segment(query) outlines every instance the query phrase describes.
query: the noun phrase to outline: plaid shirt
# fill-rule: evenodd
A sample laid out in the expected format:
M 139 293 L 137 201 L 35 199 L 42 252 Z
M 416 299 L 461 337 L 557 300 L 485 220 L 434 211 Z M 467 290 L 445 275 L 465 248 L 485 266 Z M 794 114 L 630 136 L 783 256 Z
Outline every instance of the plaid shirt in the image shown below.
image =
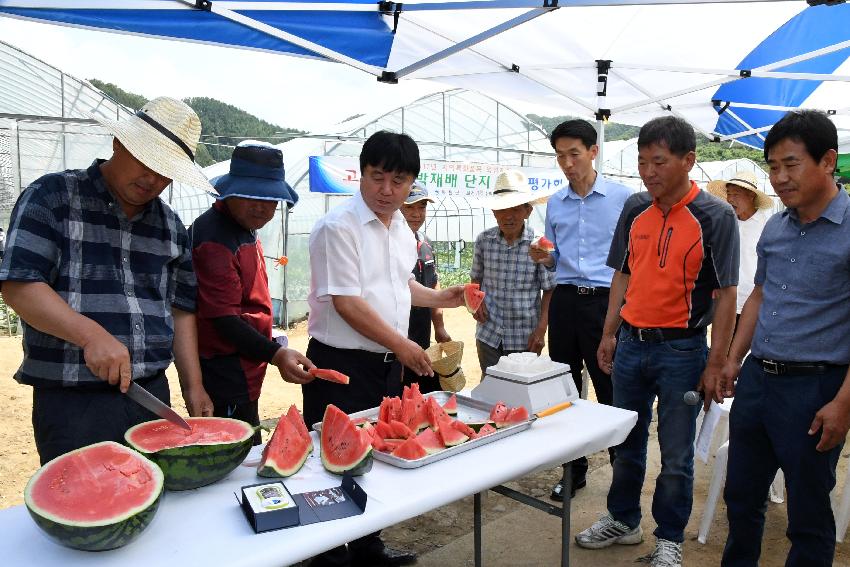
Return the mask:
M 176 213 L 160 199 L 155 199 L 138 216 L 128 220 L 105 184 L 99 166 L 102 160 L 97 160 L 87 170 L 70 170 L 40 177 L 22 193 L 14 208 L 8 233 L 6 254 L 0 267 L 0 281 L 45 282 L 74 310 L 95 321 L 127 347 L 130 354 L 134 379 L 150 377 L 165 369 L 172 360 L 173 323 L 172 307 L 189 312 L 195 312 L 196 284 L 191 262 L 191 249 L 186 230 Z M 74 386 L 80 384 L 105 384 L 86 368 L 82 348 L 24 324 L 24 361 L 14 377 L 18 382 L 38 386 Z
M 476 339 L 496 349 L 501 343 L 505 350 L 526 351 L 529 337 L 538 324 L 541 310 L 541 290 L 546 291 L 555 287 L 554 273 L 549 271 L 541 264 L 535 264 L 528 256 L 530 243 L 535 234 L 526 225 L 520 238 L 509 246 L 497 226 L 483 231 L 476 239 L 473 262 L 470 274 L 472 279 L 481 282 L 480 289 L 486 293 L 485 304 L 488 311 L 488 321 L 477 324 Z

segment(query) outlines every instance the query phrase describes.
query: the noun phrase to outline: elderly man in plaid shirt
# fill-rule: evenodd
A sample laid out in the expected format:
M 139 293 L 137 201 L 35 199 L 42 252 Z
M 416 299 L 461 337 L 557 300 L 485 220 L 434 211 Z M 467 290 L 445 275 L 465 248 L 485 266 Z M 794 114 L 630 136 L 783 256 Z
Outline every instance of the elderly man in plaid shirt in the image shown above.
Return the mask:
M 548 306 L 555 283 L 554 274 L 529 258 L 529 248 L 534 237 L 533 231 L 525 224 L 533 209 L 532 204 L 544 202 L 548 196 L 531 190 L 525 176 L 519 171 L 512 170 L 499 174 L 493 195 L 485 204 L 492 209 L 498 226 L 483 231 L 476 240 L 471 277 L 486 294 L 484 303 L 474 316 L 477 321 L 476 340 L 479 362 L 483 376 L 487 367 L 495 365 L 500 357 L 515 352 L 531 351 L 539 354 L 545 343 L 544 339 L 548 321 Z

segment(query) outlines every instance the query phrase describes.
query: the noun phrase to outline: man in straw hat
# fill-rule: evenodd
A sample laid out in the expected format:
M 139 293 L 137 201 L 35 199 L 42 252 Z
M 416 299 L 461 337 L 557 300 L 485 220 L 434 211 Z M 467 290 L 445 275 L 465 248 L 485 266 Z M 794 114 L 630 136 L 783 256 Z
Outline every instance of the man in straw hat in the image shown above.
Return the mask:
M 529 256 L 529 248 L 534 237 L 533 231 L 526 224 L 535 204 L 545 202 L 551 193 L 532 190 L 524 174 L 517 170 L 509 170 L 498 174 L 492 195 L 485 200 L 485 207 L 492 209 L 497 225 L 480 233 L 476 240 L 470 276 L 472 281 L 480 284 L 480 289 L 486 293 L 484 302 L 474 316 L 477 322 L 476 341 L 479 362 L 483 377 L 487 368 L 498 363 L 500 357 L 515 352 L 540 352 L 545 344 L 549 303 L 555 283 L 554 275 L 541 264 L 534 263 Z
M 423 185 L 416 180 L 412 187 L 400 210 L 416 239 L 417 253 L 418 258 L 413 269 L 414 278 L 422 285 L 434 289 L 439 289 L 434 252 L 431 241 L 422 230 L 427 216 L 427 205 L 434 202 Z M 442 309 L 411 306 L 408 330 L 408 337 L 424 349 L 428 349 L 430 345 L 432 323 L 436 341 L 441 343 L 452 341 L 444 326 Z M 425 393 L 442 389 L 436 376 L 419 376 L 409 369 L 405 368 L 404 384 L 419 383 L 420 391 Z
M 612 375 L 615 406 L 638 412 L 638 421 L 624 442 L 617 447 L 612 480 L 607 499 L 607 511 L 598 521 L 575 537 L 579 546 L 596 550 L 615 544 L 636 544 L 642 541 L 640 496 L 645 478 L 649 427 L 656 397 L 661 466 L 653 495 L 652 515 L 656 523 L 656 545 L 651 557 L 651 567 L 681 567 L 684 532 L 692 509 L 694 441 L 698 408 L 683 403 L 684 392 L 698 389 L 705 392 L 706 405 L 714 398 L 719 399 L 720 376 L 732 334 L 738 266 L 738 234 L 731 206 L 701 190 L 688 176 L 695 162 L 696 139 L 692 127 L 679 117 L 667 116 L 648 121 L 638 133 L 638 170 L 647 190 L 629 197 L 619 218 L 607 263 L 614 268 L 608 310 L 598 351 L 598 367 Z M 712 324 L 711 351 L 708 355 L 706 327 Z
M 548 201 L 545 226 L 546 235 L 556 247 L 550 252 L 534 246 L 529 249 L 532 260 L 541 263 L 554 273 L 556 282 L 549 308 L 549 354 L 554 361 L 568 364 L 578 391 L 583 392 L 582 368 L 586 367 L 599 403 L 611 405 L 613 401 L 613 388 L 610 376 L 598 368 L 596 355 L 608 306 L 609 292 L 613 270 L 605 264 L 617 221 L 626 199 L 633 193 L 630 189 L 595 172 L 594 164 L 598 151 L 596 129 L 585 120 L 573 119 L 561 123 L 552 132 L 549 140 L 556 153 L 558 165 L 569 182 L 568 186 L 560 190 Z M 571 462 L 571 496 L 586 485 L 588 462 L 586 456 Z M 549 497 L 557 501 L 563 500 L 563 482 L 557 482 Z M 614 449 L 609 447 L 609 457 L 613 464 Z
M 730 434 L 727 477 L 724 494 L 729 522 L 729 534 L 721 565 L 754 567 L 759 564 L 768 489 L 779 467 L 784 471 L 787 493 L 788 526 L 786 533 L 792 544 L 785 565 L 791 567 L 827 567 L 833 565 L 836 540 L 836 528 L 829 496 L 836 483 L 836 468 L 850 423 L 850 197 L 833 178 L 837 160 L 838 136 L 836 126 L 824 112 L 796 111 L 787 113 L 768 133 L 763 144 L 771 185 L 787 209 L 770 217 L 759 240 L 755 287 L 745 305 L 723 374 L 728 396 L 735 395 L 729 420 Z
M 279 202 L 288 208 L 297 202 L 298 196 L 286 182 L 282 151 L 266 142 L 242 141 L 233 151 L 229 173 L 211 180 L 218 193 L 217 201 L 193 223 L 189 231 L 192 247 L 193 263 L 198 282 L 198 341 L 204 388 L 213 399 L 215 416 L 240 419 L 256 426 L 260 424 L 258 401 L 268 362 L 275 365 L 285 381 L 300 384 L 313 379 L 300 365 L 313 366 L 303 355 L 272 340 L 272 305 L 263 250 L 257 232 L 273 218 Z M 259 431 L 255 434 L 255 445 L 261 442 Z
M 309 243 L 311 273 L 308 330 L 311 337 L 306 355 L 317 367 L 336 370 L 350 377 L 348 386 L 319 380 L 302 385 L 305 418 L 308 424 L 321 421 L 327 405 L 332 404 L 349 413 L 377 407 L 385 396 L 400 395 L 402 379 L 402 364 L 421 376 L 433 376 L 430 359 L 421 346 L 407 338 L 410 306 L 455 307 L 463 305 L 463 286 L 455 286 L 436 291 L 416 282 L 411 271 L 417 260 L 415 238 L 399 210 L 409 193 L 420 168 L 418 147 L 410 136 L 380 130 L 367 139 L 360 154 L 360 191 L 318 220 L 311 233 Z M 416 554 L 387 549 L 376 532 L 317 556 L 311 563 L 315 566 L 346 565 L 373 567 L 410 564 L 416 560 Z
M 738 171 L 731 179 L 711 181 L 706 188 L 710 193 L 728 202 L 733 208 L 738 219 L 738 228 L 740 240 L 740 256 L 739 281 L 737 289 L 736 326 L 745 302 L 754 288 L 754 279 L 757 261 L 756 246 L 765 224 L 772 214 L 773 202 L 770 196 L 759 189 L 756 177 L 751 171 Z
M 203 388 L 197 350 L 196 287 L 188 235 L 178 215 L 158 197 L 174 179 L 207 190 L 213 189 L 193 161 L 202 125 L 197 116 L 184 102 L 163 96 L 147 103 L 134 116 L 119 122 L 97 119 L 114 137 L 111 159 L 95 161 L 89 168 L 45 175 L 31 184 L 18 198 L 11 218 L 8 249 L 0 270 L 4 299 L 24 320 L 24 359 L 15 376 L 17 382 L 34 386 L 32 423 L 41 463 L 72 450 L 101 440 L 122 441 L 127 427 L 157 417 L 121 394 L 133 379 L 168 404 L 170 397 L 165 371 L 174 358 L 189 415 L 212 415 L 212 403 Z

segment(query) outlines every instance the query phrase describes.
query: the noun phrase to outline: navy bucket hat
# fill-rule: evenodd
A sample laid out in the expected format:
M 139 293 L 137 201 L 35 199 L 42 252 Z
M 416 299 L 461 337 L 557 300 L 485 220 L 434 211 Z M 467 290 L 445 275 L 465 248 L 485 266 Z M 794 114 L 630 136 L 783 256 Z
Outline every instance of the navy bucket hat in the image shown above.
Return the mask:
M 218 192 L 217 199 L 223 200 L 232 197 L 239 197 L 262 200 L 286 201 L 291 208 L 298 200 L 298 195 L 285 180 L 284 164 L 281 150 L 265 142 L 250 140 L 242 141 L 234 150 L 231 159 L 229 173 L 212 179 L 211 182 Z

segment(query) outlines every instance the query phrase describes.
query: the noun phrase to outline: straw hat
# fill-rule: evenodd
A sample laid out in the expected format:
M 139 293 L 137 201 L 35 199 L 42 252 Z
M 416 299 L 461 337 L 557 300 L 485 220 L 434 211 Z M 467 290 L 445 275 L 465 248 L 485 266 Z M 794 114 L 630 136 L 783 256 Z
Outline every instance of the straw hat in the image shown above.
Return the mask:
M 439 378 L 441 387 L 445 390 L 455 392 L 460 391 L 465 385 L 466 381 L 462 370 L 459 366 L 462 358 L 464 343 L 459 341 L 449 341 L 432 345 L 425 351 L 428 355 L 432 363 L 432 367 L 435 373 Z
M 231 197 L 239 197 L 251 199 L 273 201 L 283 201 L 292 207 L 298 200 L 298 195 L 285 180 L 285 169 L 281 150 L 266 142 L 251 140 L 245 140 L 237 145 L 231 157 L 229 173 L 213 178 L 211 181 L 218 193 L 218 199 L 222 200 Z
M 738 171 L 730 180 L 716 180 L 709 183 L 707 187 L 708 192 L 717 197 L 725 201 L 727 198 L 727 185 L 733 185 L 754 193 L 756 197 L 754 204 L 757 209 L 764 209 L 773 208 L 774 204 L 772 198 L 758 188 L 758 182 L 755 174 L 749 171 Z
M 496 180 L 493 194 L 485 200 L 485 206 L 493 210 L 507 209 L 527 203 L 534 204 L 543 204 L 555 191 L 532 190 L 529 186 L 526 176 L 519 170 L 509 170 L 499 174 Z
M 159 97 L 148 102 L 134 115 L 120 121 L 109 120 L 96 115 L 91 116 L 120 141 L 125 148 L 137 159 L 150 169 L 166 178 L 209 191 L 215 191 L 194 161 L 195 152 L 201 132 L 201 123 L 195 112 L 183 102 L 169 97 Z

